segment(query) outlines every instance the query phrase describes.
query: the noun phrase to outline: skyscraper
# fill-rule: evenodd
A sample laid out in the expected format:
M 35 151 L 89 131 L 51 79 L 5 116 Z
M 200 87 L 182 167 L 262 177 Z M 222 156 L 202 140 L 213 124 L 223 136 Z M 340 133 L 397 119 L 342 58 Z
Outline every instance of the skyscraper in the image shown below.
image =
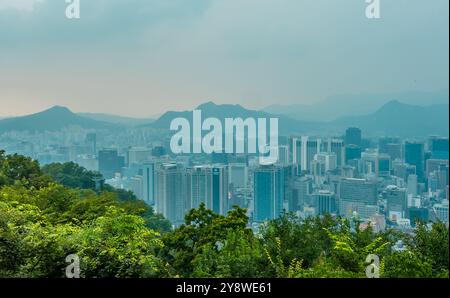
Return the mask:
M 387 204 L 387 215 L 389 219 L 394 220 L 407 217 L 407 197 L 405 188 L 400 188 L 396 186 L 391 185 L 387 186 L 383 194 Z
M 186 210 L 186 178 L 185 169 L 179 165 L 171 163 L 167 163 L 159 166 L 156 172 L 156 178 L 157 186 L 156 191 L 155 208 L 157 212 L 162 214 L 166 218 L 171 221 L 172 225 L 178 226 L 183 223 Z
M 405 142 L 405 162 L 416 167 L 416 173 L 418 177 L 419 182 L 422 182 L 424 177 L 424 143 L 420 142 Z
M 377 184 L 376 182 L 364 179 L 347 178 L 343 178 L 340 182 L 339 189 L 339 213 L 344 216 L 351 216 L 353 212 L 356 212 L 362 216 L 369 217 L 368 210 L 368 206 L 377 206 Z
M 432 156 L 433 159 L 449 159 L 449 140 L 450 139 L 446 138 L 435 137 L 430 140 L 430 149 Z
M 104 176 L 105 179 L 110 179 L 114 177 L 116 173 L 119 173 L 124 165 L 124 161 L 123 158 L 119 157 L 117 149 L 104 149 L 99 151 L 99 169 L 100 173 Z
M 291 145 L 292 159 L 292 164 L 303 170 L 301 167 L 303 160 L 303 143 L 302 139 L 304 139 L 304 137 L 299 138 L 295 137 L 293 138 L 292 139 Z
M 284 180 L 282 168 L 275 165 L 261 165 L 254 171 L 254 220 L 257 222 L 262 222 L 268 220 L 274 219 L 279 217 L 283 209 L 284 187 Z
M 361 145 L 362 133 L 360 129 L 355 127 L 351 127 L 346 130 L 345 139 L 345 144 L 348 145 L 353 144 L 351 145 L 356 145 L 360 147 L 361 147 Z
M 417 175 L 413 174 L 409 174 L 407 178 L 407 193 L 413 196 L 416 196 L 418 191 L 418 179 Z
M 228 167 L 224 165 L 205 165 L 203 166 L 196 166 L 193 168 L 188 170 L 188 183 L 190 187 L 189 202 L 190 208 L 197 208 L 201 203 L 205 204 L 206 208 L 210 209 L 217 213 L 225 215 L 229 208 L 229 191 L 228 184 L 229 178 Z
M 345 165 L 346 156 L 345 147 L 344 141 L 341 139 L 332 139 L 328 140 L 329 145 L 328 146 L 328 152 L 330 153 L 334 153 L 336 156 L 336 163 L 337 167 L 341 167 Z
M 143 190 L 142 193 L 143 193 L 143 197 L 142 198 L 147 204 L 152 205 L 156 202 L 154 202 L 155 196 L 155 163 L 151 162 L 147 162 L 142 165 Z
M 310 196 L 313 191 L 313 186 L 312 184 L 313 180 L 309 177 L 304 176 L 302 177 L 294 177 L 292 185 L 292 191 L 291 202 L 289 202 L 290 211 L 294 211 L 302 210 L 305 205 L 309 205 L 311 200 L 310 201 Z
M 335 194 L 327 190 L 318 190 L 312 194 L 312 202 L 315 209 L 316 216 L 317 215 L 332 214 L 336 212 L 337 210 L 336 205 Z
M 352 144 L 350 144 L 345 146 L 345 163 L 348 164 L 346 163 L 350 160 L 358 159 L 361 159 L 361 149 L 359 146 Z

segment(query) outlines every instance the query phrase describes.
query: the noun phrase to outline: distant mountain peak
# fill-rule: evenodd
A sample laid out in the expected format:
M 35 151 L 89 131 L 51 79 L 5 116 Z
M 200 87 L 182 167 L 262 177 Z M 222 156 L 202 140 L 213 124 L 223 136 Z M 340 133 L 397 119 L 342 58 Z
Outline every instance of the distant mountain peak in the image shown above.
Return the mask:
M 208 101 L 198 106 L 196 109 L 201 110 L 208 110 L 220 108 L 233 108 L 235 109 L 248 110 L 238 104 L 217 104 L 212 101 Z
M 48 109 L 43 111 L 42 113 L 50 112 L 57 113 L 68 113 L 73 114 L 73 113 L 69 108 L 62 106 L 56 105 Z
M 207 101 L 209 102 L 206 102 L 202 104 L 201 104 L 196 108 L 198 109 L 202 109 L 206 108 L 217 107 L 218 105 L 212 101 Z
M 405 105 L 405 104 L 396 99 L 393 99 L 389 101 L 383 106 L 392 106 Z
M 114 124 L 94 120 L 76 115 L 66 107 L 60 106 L 54 106 L 46 110 L 33 114 L 19 117 L 0 120 L 0 132 L 11 131 L 56 131 L 69 126 L 76 126 L 93 129 L 102 129 L 111 127 Z

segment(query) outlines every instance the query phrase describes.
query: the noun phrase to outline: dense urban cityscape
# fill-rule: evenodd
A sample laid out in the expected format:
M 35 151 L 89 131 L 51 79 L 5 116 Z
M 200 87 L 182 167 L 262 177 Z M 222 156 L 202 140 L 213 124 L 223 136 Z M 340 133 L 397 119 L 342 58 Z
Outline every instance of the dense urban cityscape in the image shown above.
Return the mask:
M 449 142 L 448 137 L 433 136 L 411 139 L 392 136 L 365 139 L 363 130 L 351 126 L 335 137 L 308 136 L 304 135 L 280 137 L 278 162 L 271 164 L 260 164 L 256 154 L 227 154 L 223 153 L 179 155 L 172 154 L 165 134 L 137 129 L 131 129 L 118 135 L 106 130 L 94 131 L 75 127 L 57 131 L 47 131 L 36 133 L 14 131 L 3 133 L 0 139 L 0 148 L 4 148 L 8 154 L 16 153 L 32 157 L 42 164 L 73 162 L 91 171 L 99 172 L 98 186 L 105 183 L 119 189 L 129 190 L 177 226 L 183 223 L 186 212 L 192 208 L 198 208 L 202 202 L 214 212 L 224 215 L 235 205 L 247 209 L 252 227 L 256 230 L 259 224 L 278 217 L 283 213 L 293 212 L 302 218 L 327 214 L 339 215 L 348 218 L 359 218 L 379 232 L 391 227 L 410 232 L 417 220 L 432 222 L 439 220 L 448 223 L 449 193 Z

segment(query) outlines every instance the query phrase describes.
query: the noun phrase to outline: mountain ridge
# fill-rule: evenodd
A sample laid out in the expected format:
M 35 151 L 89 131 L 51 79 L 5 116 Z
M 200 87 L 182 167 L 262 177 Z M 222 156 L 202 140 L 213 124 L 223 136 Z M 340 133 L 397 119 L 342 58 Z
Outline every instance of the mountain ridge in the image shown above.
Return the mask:
M 325 136 L 329 135 L 338 136 L 342 135 L 347 127 L 354 126 L 361 128 L 366 136 L 396 135 L 406 137 L 425 136 L 434 134 L 448 136 L 448 104 L 435 104 L 424 106 L 410 105 L 397 100 L 391 100 L 378 109 L 365 115 L 341 117 L 332 121 L 304 121 L 293 119 L 287 116 L 272 114 L 267 112 L 247 109 L 238 104 L 216 104 L 210 100 L 194 108 L 202 111 L 202 120 L 212 117 L 220 119 L 223 123 L 225 118 L 279 118 L 279 133 L 283 136 L 304 134 Z M 192 121 L 192 111 L 168 111 L 157 119 L 151 122 L 128 124 L 123 122 L 146 120 L 105 114 L 94 114 L 95 117 L 112 117 L 116 120 L 100 121 L 82 116 L 87 113 L 75 114 L 65 107 L 55 106 L 51 108 L 35 114 L 0 120 L 0 132 L 19 130 L 22 131 L 26 130 L 33 131 L 58 130 L 68 126 L 79 126 L 84 128 L 97 129 L 123 128 L 128 127 L 144 128 L 148 127 L 168 130 L 173 119 L 182 117 Z M 124 123 L 116 123 L 120 120 Z
M 51 131 L 60 130 L 63 128 L 70 126 L 79 126 L 83 128 L 102 129 L 112 128 L 115 125 L 108 123 L 94 120 L 79 116 L 71 111 L 66 107 L 56 105 L 50 108 L 40 112 L 28 115 L 0 120 L 0 132 L 11 131 L 30 131 L 34 132 L 39 131 Z

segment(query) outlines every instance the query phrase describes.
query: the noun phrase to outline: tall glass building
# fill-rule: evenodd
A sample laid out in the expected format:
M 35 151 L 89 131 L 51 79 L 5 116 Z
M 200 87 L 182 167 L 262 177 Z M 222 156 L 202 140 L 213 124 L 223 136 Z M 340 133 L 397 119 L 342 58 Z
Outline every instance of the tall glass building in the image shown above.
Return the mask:
M 281 167 L 272 164 L 270 165 L 261 165 L 254 171 L 254 221 L 259 222 L 278 218 L 282 212 L 283 207 L 284 189 L 284 173 Z

